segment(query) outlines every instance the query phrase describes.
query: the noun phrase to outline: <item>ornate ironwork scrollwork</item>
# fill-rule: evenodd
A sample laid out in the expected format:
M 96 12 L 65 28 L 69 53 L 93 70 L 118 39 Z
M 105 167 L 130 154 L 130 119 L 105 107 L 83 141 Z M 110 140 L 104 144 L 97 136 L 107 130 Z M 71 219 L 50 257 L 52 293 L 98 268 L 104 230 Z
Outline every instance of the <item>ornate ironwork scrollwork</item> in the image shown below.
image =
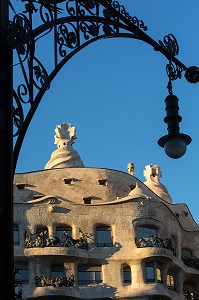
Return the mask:
M 57 34 L 57 42 L 59 46 L 59 53 L 61 57 L 65 57 L 67 54 L 67 48 L 74 49 L 78 46 L 78 39 L 77 34 L 78 36 L 77 29 L 74 24 L 70 23 L 66 24 L 62 24 L 58 27 Z
M 135 16 L 132 17 L 126 10 L 124 6 L 122 5 L 117 1 L 107 0 L 108 3 L 115 9 L 124 16 L 136 26 L 141 29 L 147 32 L 148 28 L 144 23 L 142 20 L 140 20 Z M 112 17 L 113 18 L 114 18 L 114 14 L 113 14 L 109 11 L 111 10 L 105 9 L 104 16 L 108 18 L 108 19 Z
M 162 239 L 158 237 L 154 236 L 150 236 L 152 237 L 143 237 L 136 241 L 136 245 L 138 248 L 153 247 L 164 248 L 168 249 L 172 251 L 174 255 L 176 255 L 176 251 L 173 247 L 173 245 L 171 239 L 167 238 L 166 239 Z
M 86 12 L 90 14 L 91 15 L 95 16 L 98 15 L 98 11 L 99 5 L 96 0 L 78 0 L 78 13 L 80 16 L 84 16 L 86 13 Z
M 166 49 L 169 54 L 175 56 L 179 54 L 179 48 L 177 40 L 173 34 L 168 34 L 170 35 L 165 36 L 161 42 L 159 39 L 159 44 L 165 49 Z
M 27 236 L 25 232 L 25 248 L 29 248 L 46 247 L 67 247 L 65 248 L 71 247 L 75 248 L 88 250 L 88 246 L 87 235 L 82 233 L 80 239 L 73 239 L 72 237 L 68 236 L 67 232 L 64 231 L 62 235 L 60 237 L 50 238 L 48 236 L 47 231 L 41 231 L 41 232 Z
M 169 61 L 169 62 L 166 66 L 166 71 L 169 78 L 169 79 L 173 81 L 179 78 L 179 80 L 182 76 L 181 74 L 182 72 L 182 68 L 173 63 L 174 62 Z
M 33 58 L 36 63 L 37 64 L 32 67 L 34 72 L 33 73 L 33 83 L 35 87 L 39 90 L 43 89 L 47 89 L 46 90 L 50 88 L 50 86 L 48 74 L 46 70 L 39 60 L 35 57 Z
M 24 13 L 26 13 L 28 12 L 32 14 L 32 13 L 36 13 L 38 10 L 35 5 L 35 4 L 39 4 L 41 9 L 43 9 L 44 6 L 49 12 L 54 12 L 61 13 L 62 9 L 58 7 L 57 8 L 57 4 L 64 2 L 65 0 L 31 0 L 20 0 L 23 2 L 29 2 L 25 4 L 25 9 Z M 42 14 L 44 14 L 41 11 L 39 12 Z
M 66 3 L 66 9 L 67 13 L 71 16 L 75 16 L 76 12 L 76 10 L 74 6 L 76 0 L 68 0 Z
M 14 136 L 17 136 L 19 132 L 19 130 L 24 121 L 24 117 L 23 110 L 21 103 L 18 97 L 18 96 L 14 90 L 13 92 L 13 96 L 16 103 L 16 108 L 13 104 L 13 122 L 14 126 L 16 129 L 15 133 L 14 131 Z
M 189 267 L 194 268 L 198 270 L 199 270 L 199 259 L 195 258 L 190 258 L 186 256 L 182 256 L 181 258 L 184 264 L 188 266 Z
M 73 287 L 74 285 L 74 275 L 69 275 L 71 276 L 65 277 L 48 278 L 45 276 L 36 276 L 35 278 L 36 284 L 38 287 L 53 286 L 57 288 L 62 286 L 69 287 Z
M 88 40 L 90 35 L 96 37 L 94 36 L 98 36 L 99 32 L 99 28 L 96 24 L 92 22 L 93 23 L 84 22 L 84 21 L 80 23 L 80 30 L 81 30 L 83 34 L 85 39 Z
M 27 18 L 24 14 L 18 14 L 16 15 L 15 15 L 12 22 L 10 20 L 10 24 L 8 25 L 6 38 L 7 38 L 8 43 L 12 46 L 13 49 L 16 49 L 19 55 L 23 55 L 27 56 L 29 49 L 29 44 L 33 43 L 33 37 L 31 25 L 30 21 Z

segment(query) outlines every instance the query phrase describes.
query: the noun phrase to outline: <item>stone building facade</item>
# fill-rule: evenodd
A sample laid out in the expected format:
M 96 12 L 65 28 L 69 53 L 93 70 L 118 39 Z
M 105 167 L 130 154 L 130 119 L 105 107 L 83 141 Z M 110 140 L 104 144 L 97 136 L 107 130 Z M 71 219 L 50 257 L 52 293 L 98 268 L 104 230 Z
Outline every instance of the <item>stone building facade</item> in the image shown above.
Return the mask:
M 14 232 L 16 279 L 17 284 L 16 292 L 20 291 L 22 286 L 23 299 L 118 299 L 161 300 L 166 299 L 179 300 L 186 299 L 190 300 L 199 299 L 199 228 L 193 219 L 189 210 L 185 204 L 174 204 L 165 186 L 160 183 L 161 171 L 157 165 L 148 165 L 143 173 L 147 181 L 143 183 L 134 176 L 134 167 L 131 162 L 128 166 L 128 173 L 109 169 L 91 168 L 84 167 L 80 157 L 72 147 L 75 137 L 75 128 L 68 124 L 62 124 L 56 127 L 55 142 L 58 148 L 52 155 L 44 170 L 14 175 Z

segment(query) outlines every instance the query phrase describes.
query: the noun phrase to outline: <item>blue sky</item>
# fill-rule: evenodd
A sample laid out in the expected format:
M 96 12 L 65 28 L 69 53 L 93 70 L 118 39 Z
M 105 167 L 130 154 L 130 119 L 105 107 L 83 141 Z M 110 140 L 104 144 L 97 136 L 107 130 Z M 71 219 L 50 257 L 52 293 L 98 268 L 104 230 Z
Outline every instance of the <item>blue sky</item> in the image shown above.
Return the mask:
M 187 203 L 195 220 L 199 224 L 199 202 L 197 190 L 198 182 L 199 160 L 198 156 L 199 142 L 198 124 L 199 114 L 199 84 L 189 84 L 184 77 L 173 83 L 173 92 L 179 97 L 180 114 L 183 119 L 180 125 L 182 133 L 189 134 L 192 138 L 192 142 L 188 147 L 185 156 L 177 160 L 170 159 L 165 155 L 164 150 L 157 145 L 157 140 L 167 133 L 166 126 L 163 120 L 165 115 L 165 105 L 164 100 L 168 93 L 166 88 L 168 80 L 165 70 L 167 60 L 159 53 L 154 51 L 152 47 L 140 41 L 129 39 L 117 38 L 98 41 L 85 48 L 71 59 L 59 73 L 46 93 L 33 119 L 26 135 L 17 165 L 17 172 L 23 172 L 43 169 L 51 154 L 56 148 L 54 144 L 54 130 L 56 125 L 64 122 L 68 122 L 75 126 L 77 131 L 77 139 L 73 148 L 78 151 L 86 167 L 99 167 L 127 171 L 127 165 L 131 160 L 135 165 L 135 176 L 144 182 L 143 171 L 145 166 L 152 163 L 157 164 L 161 167 L 163 177 L 161 181 L 167 188 L 172 198 L 174 203 Z M 120 1 L 131 15 L 143 20 L 148 27 L 148 33 L 155 41 L 162 40 L 165 35 L 172 33 L 178 40 L 180 51 L 178 57 L 187 67 L 194 65 L 199 66 L 199 4 L 198 0 L 155 1 L 141 0 L 137 1 L 128 0 Z M 50 64 L 48 45 L 42 44 L 43 64 Z M 18 65 L 14 71 L 14 81 L 21 77 Z M 20 6 L 18 1 L 14 2 L 16 9 Z

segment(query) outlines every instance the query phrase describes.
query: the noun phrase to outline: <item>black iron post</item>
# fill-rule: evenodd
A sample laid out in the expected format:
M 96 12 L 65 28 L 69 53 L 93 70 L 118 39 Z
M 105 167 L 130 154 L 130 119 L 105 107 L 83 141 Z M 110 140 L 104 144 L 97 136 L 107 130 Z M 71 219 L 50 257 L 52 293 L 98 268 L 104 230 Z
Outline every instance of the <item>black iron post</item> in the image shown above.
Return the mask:
M 9 0 L 0 0 L 0 268 L 1 272 L 0 279 L 0 299 L 5 300 L 14 299 L 13 274 L 13 187 L 12 189 L 13 181 L 13 164 L 12 162 L 13 154 L 12 135 L 13 137 L 12 120 L 12 50 L 6 39 L 6 29 L 8 25 L 9 15 Z

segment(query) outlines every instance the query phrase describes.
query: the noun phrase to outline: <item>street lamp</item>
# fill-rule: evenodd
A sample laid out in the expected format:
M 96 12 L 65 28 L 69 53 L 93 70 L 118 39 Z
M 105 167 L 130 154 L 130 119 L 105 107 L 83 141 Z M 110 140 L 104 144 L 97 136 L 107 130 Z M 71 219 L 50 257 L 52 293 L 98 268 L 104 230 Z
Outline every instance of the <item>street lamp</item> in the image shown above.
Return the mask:
M 185 134 L 180 133 L 179 121 L 180 123 L 182 119 L 178 112 L 179 109 L 178 104 L 178 99 L 176 96 L 171 93 L 171 94 L 167 96 L 165 100 L 166 104 L 166 117 L 164 118 L 164 122 L 168 124 L 167 131 L 168 129 L 168 134 L 160 138 L 158 141 L 159 146 L 163 147 L 164 149 L 166 154 L 171 158 L 176 159 L 181 157 L 185 154 L 187 146 L 191 143 L 191 137 Z

